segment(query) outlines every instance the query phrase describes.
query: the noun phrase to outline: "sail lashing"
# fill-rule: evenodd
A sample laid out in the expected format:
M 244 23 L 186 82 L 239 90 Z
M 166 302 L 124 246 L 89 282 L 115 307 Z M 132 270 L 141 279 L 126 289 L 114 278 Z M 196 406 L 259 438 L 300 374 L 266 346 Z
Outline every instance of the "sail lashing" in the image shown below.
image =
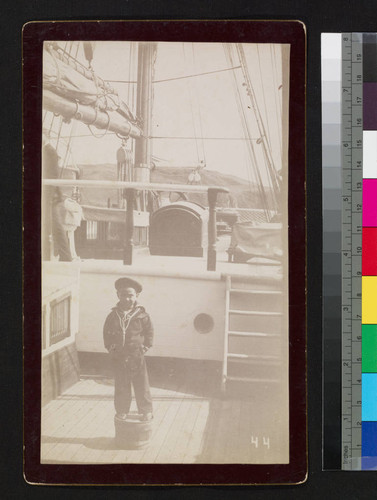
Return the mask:
M 107 82 L 96 76 L 92 69 L 87 69 L 72 56 L 55 43 L 46 43 L 43 63 L 44 67 L 43 76 L 43 105 L 44 109 L 60 115 L 66 120 L 75 119 L 97 129 L 114 132 L 123 137 L 140 137 L 141 132 L 137 119 L 131 112 L 126 103 L 120 99 L 119 95 Z

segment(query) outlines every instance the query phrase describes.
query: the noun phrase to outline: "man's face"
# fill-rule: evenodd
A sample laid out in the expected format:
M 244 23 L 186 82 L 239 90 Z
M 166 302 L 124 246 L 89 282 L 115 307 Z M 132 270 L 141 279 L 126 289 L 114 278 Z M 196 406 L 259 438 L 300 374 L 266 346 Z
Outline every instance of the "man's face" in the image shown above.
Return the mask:
M 136 291 L 132 288 L 121 288 L 117 293 L 122 309 L 127 310 L 132 309 L 136 303 L 137 297 Z

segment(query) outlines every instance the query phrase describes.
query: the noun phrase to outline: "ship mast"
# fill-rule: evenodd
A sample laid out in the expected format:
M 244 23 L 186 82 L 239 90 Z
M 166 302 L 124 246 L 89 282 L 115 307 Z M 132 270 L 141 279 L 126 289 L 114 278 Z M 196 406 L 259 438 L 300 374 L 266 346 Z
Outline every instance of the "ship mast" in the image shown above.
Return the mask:
M 151 150 L 151 142 L 150 138 L 151 134 L 152 105 L 153 97 L 152 81 L 153 77 L 153 67 L 156 51 L 157 43 L 141 42 L 138 48 L 138 60 L 137 91 L 136 114 L 140 123 L 142 131 L 141 137 L 136 140 L 135 149 L 135 175 L 134 180 L 137 182 L 150 182 Z M 144 192 L 140 197 L 139 202 L 139 210 L 146 210 L 146 196 Z

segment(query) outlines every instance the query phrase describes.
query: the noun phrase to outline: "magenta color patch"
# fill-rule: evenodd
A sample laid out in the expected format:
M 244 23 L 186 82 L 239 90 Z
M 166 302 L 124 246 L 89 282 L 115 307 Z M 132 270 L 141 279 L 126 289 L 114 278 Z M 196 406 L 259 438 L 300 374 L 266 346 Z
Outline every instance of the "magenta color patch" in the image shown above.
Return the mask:
M 363 179 L 363 195 L 362 218 L 364 227 L 377 227 L 377 179 Z

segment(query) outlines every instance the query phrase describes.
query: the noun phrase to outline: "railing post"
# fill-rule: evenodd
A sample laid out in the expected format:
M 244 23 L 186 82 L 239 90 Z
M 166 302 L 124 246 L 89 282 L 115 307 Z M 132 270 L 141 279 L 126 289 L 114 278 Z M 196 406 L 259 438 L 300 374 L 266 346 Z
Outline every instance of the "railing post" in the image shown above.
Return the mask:
M 128 188 L 124 190 L 127 205 L 126 216 L 125 240 L 124 245 L 123 263 L 126 265 L 132 265 L 133 249 L 133 242 L 134 220 L 134 204 L 135 190 L 132 188 Z
M 208 190 L 209 215 L 208 226 L 208 240 L 207 263 L 207 271 L 216 271 L 216 242 L 217 238 L 216 221 L 216 205 L 217 195 L 219 191 L 218 189 L 210 188 Z

